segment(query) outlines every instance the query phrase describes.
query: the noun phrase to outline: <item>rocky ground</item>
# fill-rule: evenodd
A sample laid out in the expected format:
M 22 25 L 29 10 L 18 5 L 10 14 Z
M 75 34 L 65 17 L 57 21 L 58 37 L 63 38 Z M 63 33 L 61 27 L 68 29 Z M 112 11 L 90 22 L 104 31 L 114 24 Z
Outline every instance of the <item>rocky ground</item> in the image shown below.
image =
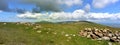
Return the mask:
M 112 42 L 119 42 L 120 44 L 120 31 L 117 31 L 113 32 L 109 29 L 102 29 L 92 28 L 94 29 L 90 28 L 84 28 L 86 29 L 82 30 L 79 32 L 80 36 L 90 38 L 96 40 L 106 40 Z

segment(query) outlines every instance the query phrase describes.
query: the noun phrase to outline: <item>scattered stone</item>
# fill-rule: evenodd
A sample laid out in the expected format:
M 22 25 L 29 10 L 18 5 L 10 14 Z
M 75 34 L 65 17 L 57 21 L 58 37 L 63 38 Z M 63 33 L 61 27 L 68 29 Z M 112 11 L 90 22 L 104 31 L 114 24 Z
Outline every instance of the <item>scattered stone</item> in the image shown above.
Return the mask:
M 68 35 L 70 34 L 65 34 L 66 37 L 70 36 Z
M 40 31 L 37 31 L 37 33 L 41 33 L 43 31 L 38 30 Z
M 3 23 L 5 25 L 8 23 Z

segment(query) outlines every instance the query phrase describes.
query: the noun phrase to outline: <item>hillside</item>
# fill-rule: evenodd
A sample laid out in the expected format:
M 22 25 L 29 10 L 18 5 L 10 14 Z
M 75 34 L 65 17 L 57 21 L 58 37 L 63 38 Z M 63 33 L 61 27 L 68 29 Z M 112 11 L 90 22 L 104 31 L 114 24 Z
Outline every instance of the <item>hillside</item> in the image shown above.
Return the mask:
M 0 45 L 108 45 L 108 41 L 98 41 L 89 39 L 79 36 L 79 34 L 78 34 L 80 30 L 83 30 L 85 28 L 93 28 L 95 27 L 99 29 L 103 29 L 107 28 L 113 31 L 118 30 L 120 30 L 119 28 L 114 28 L 107 26 L 102 25 L 90 22 L 84 21 L 80 21 L 76 22 L 61 22 L 57 23 L 45 22 L 47 23 L 42 22 L 41 24 L 41 22 L 33 23 L 23 23 L 25 22 L 21 23 L 20 22 L 14 23 L 12 23 L 8 22 L 10 23 L 6 22 L 8 23 L 2 22 L 0 24 Z M 113 45 L 120 45 L 117 43 L 113 43 Z

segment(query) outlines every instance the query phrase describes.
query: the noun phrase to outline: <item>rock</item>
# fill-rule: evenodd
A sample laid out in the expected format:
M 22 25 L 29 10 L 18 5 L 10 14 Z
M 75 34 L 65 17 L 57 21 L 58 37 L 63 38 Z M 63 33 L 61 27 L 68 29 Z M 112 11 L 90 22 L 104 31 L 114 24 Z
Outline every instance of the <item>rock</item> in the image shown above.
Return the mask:
M 77 35 L 73 34 L 74 37 Z
M 118 37 L 117 37 L 120 41 L 120 36 Z
M 111 38 L 110 41 L 113 42 L 117 42 L 117 36 L 116 38 L 115 36 Z
M 38 30 L 40 31 L 37 31 L 37 33 L 41 33 L 43 31 Z
M 88 35 L 93 34 L 92 32 L 87 32 Z
M 100 29 L 94 28 L 95 31 L 98 31 Z
M 89 35 L 87 35 L 87 38 L 91 38 L 91 36 Z
M 110 33 L 109 32 L 108 37 L 112 37 L 113 35 L 114 34 Z
M 87 33 L 83 33 L 83 36 L 86 37 L 87 35 Z
M 65 34 L 66 37 L 70 36 L 68 35 L 70 34 Z
M 8 23 L 3 23 L 5 25 Z
M 110 38 L 108 37 L 102 37 L 103 40 L 110 40 Z
M 112 45 L 112 43 L 110 42 L 108 42 L 108 45 Z
M 98 37 L 96 35 L 92 34 L 90 35 L 92 39 L 97 39 Z
M 111 31 L 108 29 L 102 29 L 100 30 L 96 28 L 91 29 L 93 28 L 85 28 L 85 30 L 81 30 L 79 33 L 81 37 L 82 36 L 88 38 L 92 38 L 93 41 L 93 39 L 98 40 L 105 40 L 113 42 L 120 42 L 120 32 L 118 31 L 115 32 L 115 33 Z M 111 45 L 110 43 L 109 45 Z
M 114 33 L 116 34 L 114 35 L 118 37 L 120 35 L 118 33 Z
M 103 30 L 104 33 L 107 33 L 107 30 Z
M 88 28 L 85 28 L 85 30 L 88 30 Z
M 100 30 L 97 31 L 100 33 L 102 33 L 102 31 Z
M 103 36 L 108 36 L 108 33 L 103 33 L 102 32 Z
M 88 30 L 93 30 L 90 28 L 88 28 Z
M 117 39 L 117 37 L 115 36 L 111 38 Z
M 111 42 L 115 42 L 117 40 L 113 38 L 110 39 Z
M 80 36 L 83 36 L 83 33 L 85 32 L 81 31 L 79 33 Z M 63 34 L 63 33 L 62 32 L 62 34 Z
M 98 33 L 97 35 L 99 38 L 103 37 L 103 34 L 102 33 Z

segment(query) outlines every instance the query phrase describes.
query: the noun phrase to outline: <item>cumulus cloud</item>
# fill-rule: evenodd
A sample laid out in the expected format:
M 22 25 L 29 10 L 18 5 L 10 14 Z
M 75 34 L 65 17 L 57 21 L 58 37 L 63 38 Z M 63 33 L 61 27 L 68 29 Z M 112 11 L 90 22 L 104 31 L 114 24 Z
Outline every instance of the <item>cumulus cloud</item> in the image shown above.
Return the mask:
M 81 5 L 82 4 L 82 0 L 24 0 L 24 2 L 33 3 L 35 3 L 36 4 L 38 8 L 37 9 L 39 8 L 40 11 L 51 11 L 58 12 L 62 10 L 60 6 L 61 5 L 65 5 L 69 6 L 76 5 Z M 34 11 L 36 11 L 35 9 Z
M 0 10 L 7 11 L 14 11 L 12 12 L 16 11 L 17 13 L 17 11 L 21 13 L 21 12 L 25 12 L 24 11 L 23 9 L 17 9 L 19 10 L 14 9 L 10 9 L 9 7 L 9 3 L 16 2 L 20 4 L 35 4 L 36 6 L 37 7 L 33 9 L 33 12 L 48 11 L 58 12 L 62 10 L 60 6 L 63 5 L 71 6 L 74 5 L 81 5 L 82 4 L 82 0 L 0 0 Z
M 54 12 L 50 14 L 46 13 L 47 14 L 43 13 L 45 14 L 39 13 L 33 13 L 35 14 L 28 12 L 24 14 L 18 14 L 17 17 L 22 18 L 26 18 L 31 19 L 29 18 L 34 19 L 36 19 L 40 21 L 40 20 L 43 21 L 62 21 L 75 20 L 85 20 L 84 15 L 85 15 L 85 11 L 83 10 L 77 10 L 72 13 L 62 12 Z
M 120 0 L 93 0 L 93 2 L 92 3 L 95 8 L 103 8 L 108 5 L 111 4 L 118 2 Z
M 91 12 L 87 13 L 83 10 L 79 9 L 80 10 L 75 10 L 75 11 L 71 13 L 65 12 L 55 12 L 50 14 L 48 13 L 42 13 L 44 14 L 40 13 L 32 13 L 28 12 L 24 14 L 18 14 L 17 16 L 20 18 L 33 19 L 40 21 L 74 21 L 78 20 L 76 21 L 80 20 L 93 21 L 97 20 L 98 21 L 106 21 L 115 20 L 119 20 L 120 18 L 120 13 L 112 13 L 114 14 L 108 13 L 95 13 Z

